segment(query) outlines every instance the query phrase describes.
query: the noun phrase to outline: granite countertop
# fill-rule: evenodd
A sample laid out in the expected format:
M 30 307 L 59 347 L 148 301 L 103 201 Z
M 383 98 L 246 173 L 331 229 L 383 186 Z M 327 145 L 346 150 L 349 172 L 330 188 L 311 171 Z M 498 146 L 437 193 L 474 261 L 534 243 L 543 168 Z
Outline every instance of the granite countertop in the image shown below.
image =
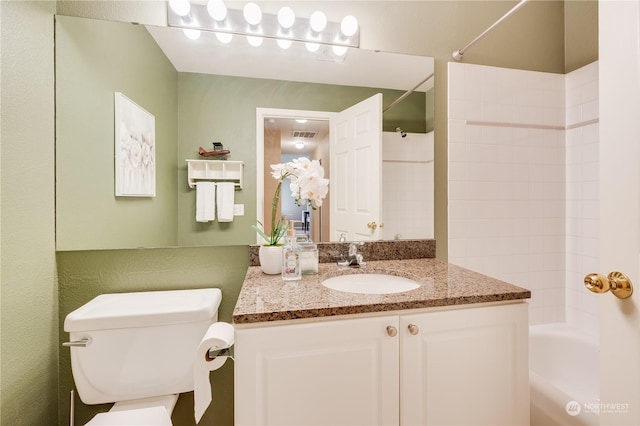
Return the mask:
M 298 281 L 283 281 L 280 275 L 265 275 L 258 265 L 249 267 L 233 313 L 233 323 L 246 324 L 273 321 L 389 311 L 524 299 L 532 297 L 530 291 L 433 258 L 368 261 L 365 267 L 359 268 L 340 267 L 333 263 L 320 263 L 318 275 L 305 275 Z M 349 293 L 329 289 L 320 284 L 325 278 L 346 273 L 368 273 L 382 272 L 410 278 L 421 284 L 419 288 L 406 292 L 382 295 Z

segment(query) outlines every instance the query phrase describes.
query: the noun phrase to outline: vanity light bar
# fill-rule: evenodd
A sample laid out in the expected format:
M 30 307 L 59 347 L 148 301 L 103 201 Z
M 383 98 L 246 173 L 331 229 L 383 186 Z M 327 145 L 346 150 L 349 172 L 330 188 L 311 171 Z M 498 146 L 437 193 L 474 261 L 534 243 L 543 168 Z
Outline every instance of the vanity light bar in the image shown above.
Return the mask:
M 277 15 L 263 13 L 261 21 L 256 25 L 251 25 L 246 21 L 242 10 L 228 9 L 225 19 L 218 22 L 209 15 L 206 5 L 198 4 L 192 4 L 188 13 L 184 15 L 177 14 L 167 2 L 168 26 L 187 29 L 265 38 L 294 41 L 327 45 L 349 47 L 359 47 L 359 28 L 351 35 L 346 35 L 342 32 L 340 23 L 327 21 L 325 29 L 319 32 L 311 30 L 310 19 L 296 17 L 295 21 L 290 29 L 285 29 L 279 24 Z

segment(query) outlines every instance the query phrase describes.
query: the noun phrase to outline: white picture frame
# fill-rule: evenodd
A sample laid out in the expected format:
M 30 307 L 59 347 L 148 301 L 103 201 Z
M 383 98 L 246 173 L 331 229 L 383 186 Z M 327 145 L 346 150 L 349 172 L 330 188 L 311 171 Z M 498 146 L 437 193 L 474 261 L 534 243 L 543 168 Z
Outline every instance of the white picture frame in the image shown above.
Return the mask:
M 114 92 L 115 118 L 115 196 L 142 197 L 156 197 L 155 124 L 155 117 L 123 94 L 119 92 Z

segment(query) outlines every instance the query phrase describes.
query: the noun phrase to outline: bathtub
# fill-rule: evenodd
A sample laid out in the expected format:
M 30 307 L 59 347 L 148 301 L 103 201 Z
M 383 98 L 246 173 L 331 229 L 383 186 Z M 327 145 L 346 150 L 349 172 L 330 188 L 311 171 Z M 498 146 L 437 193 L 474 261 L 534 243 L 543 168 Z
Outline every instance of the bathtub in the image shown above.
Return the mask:
M 599 425 L 599 416 L 593 407 L 598 407 L 599 399 L 599 380 L 598 376 L 599 352 L 597 339 L 587 335 L 580 330 L 564 323 L 530 326 L 530 405 L 531 426 L 572 425 Z

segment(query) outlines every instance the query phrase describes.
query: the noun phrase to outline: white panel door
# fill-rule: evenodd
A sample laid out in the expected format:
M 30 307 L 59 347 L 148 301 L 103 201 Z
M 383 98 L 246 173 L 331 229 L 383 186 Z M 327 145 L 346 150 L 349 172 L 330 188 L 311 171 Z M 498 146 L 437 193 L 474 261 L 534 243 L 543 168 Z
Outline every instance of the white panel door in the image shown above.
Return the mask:
M 640 425 L 640 193 L 640 43 L 638 39 L 640 31 L 640 3 L 636 1 L 600 1 L 599 5 L 600 145 L 600 268 L 599 273 L 606 275 L 612 271 L 619 271 L 627 275 L 635 286 L 634 293 L 629 299 L 619 300 L 610 292 L 599 295 L 600 373 L 601 392 L 600 399 L 600 421 L 602 425 Z
M 377 94 L 337 114 L 330 121 L 330 184 L 331 198 L 330 235 L 332 241 L 337 241 L 343 232 L 349 241 L 360 240 L 381 240 L 382 206 L 381 194 L 382 190 L 382 94 Z M 378 226 L 373 229 L 366 225 L 374 222 Z
M 405 425 L 529 425 L 528 306 L 525 302 L 518 304 L 404 315 L 400 317 L 401 355 L 400 365 L 401 399 L 400 424 Z
M 237 330 L 235 346 L 235 425 L 397 425 L 399 413 L 398 336 L 391 337 L 387 332 L 387 326 L 397 327 L 398 316 L 382 317 Z

